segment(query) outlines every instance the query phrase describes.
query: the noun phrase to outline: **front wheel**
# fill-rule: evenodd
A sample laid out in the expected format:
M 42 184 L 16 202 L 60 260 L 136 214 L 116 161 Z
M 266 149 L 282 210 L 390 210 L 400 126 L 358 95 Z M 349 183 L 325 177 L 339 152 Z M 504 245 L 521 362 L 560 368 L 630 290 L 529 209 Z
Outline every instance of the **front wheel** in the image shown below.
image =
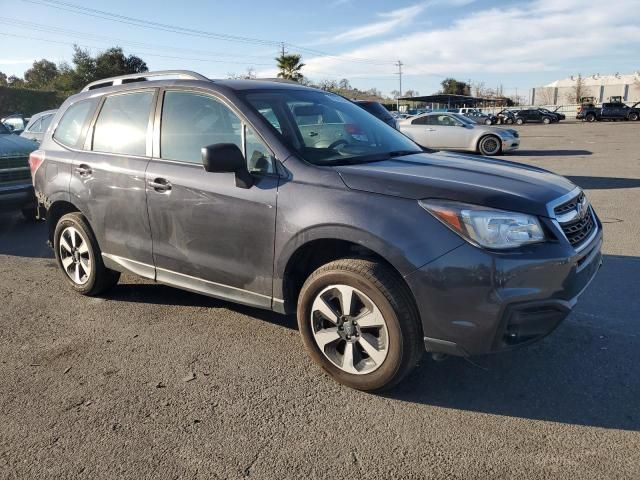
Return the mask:
M 481 154 L 486 156 L 499 155 L 501 151 L 501 142 L 499 138 L 493 135 L 487 135 L 480 140 L 478 146 L 478 150 Z
M 319 268 L 305 281 L 299 296 L 297 312 L 298 323 L 304 344 L 311 358 L 337 381 L 352 388 L 365 391 L 379 391 L 391 388 L 401 381 L 417 363 L 424 349 L 419 318 L 409 292 L 399 276 L 387 265 L 369 260 L 352 258 L 333 261 Z
M 628 119 L 631 121 L 637 121 L 639 118 L 639 114 L 634 112 L 630 114 L 629 113 Z
M 524 120 L 522 118 L 518 118 L 517 120 L 516 118 L 516 124 L 518 125 L 522 125 L 524 124 Z
M 585 120 L 588 122 L 594 122 L 596 119 L 595 115 L 592 113 L 590 113 L 586 115 Z
M 543 124 L 547 125 L 551 123 L 551 119 L 547 117 L 546 117 L 542 119 L 543 123 Z
M 120 273 L 106 268 L 102 260 L 100 249 L 91 229 L 83 216 L 78 212 L 65 215 L 58 221 L 54 234 L 54 249 L 57 262 L 64 274 L 67 281 L 76 292 L 89 296 L 96 296 L 113 287 L 119 281 Z
M 507 118 L 504 123 L 508 124 L 509 125 L 513 124 L 514 122 L 515 121 L 511 118 Z

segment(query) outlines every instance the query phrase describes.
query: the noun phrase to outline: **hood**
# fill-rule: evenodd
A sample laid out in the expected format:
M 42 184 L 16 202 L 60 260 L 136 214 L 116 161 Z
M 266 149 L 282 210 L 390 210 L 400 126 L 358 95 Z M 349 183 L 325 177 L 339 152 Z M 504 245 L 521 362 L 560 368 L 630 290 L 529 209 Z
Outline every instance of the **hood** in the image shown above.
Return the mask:
M 19 136 L 14 134 L 0 134 L 0 158 L 2 157 L 17 156 L 22 155 L 26 156 L 38 148 L 37 144 L 31 140 Z
M 512 162 L 476 156 L 440 152 L 438 153 L 422 153 L 392 158 L 384 161 L 335 167 L 349 189 L 413 199 L 438 198 L 458 201 L 541 216 L 548 216 L 546 204 L 573 190 L 577 187 L 567 179 L 542 169 Z

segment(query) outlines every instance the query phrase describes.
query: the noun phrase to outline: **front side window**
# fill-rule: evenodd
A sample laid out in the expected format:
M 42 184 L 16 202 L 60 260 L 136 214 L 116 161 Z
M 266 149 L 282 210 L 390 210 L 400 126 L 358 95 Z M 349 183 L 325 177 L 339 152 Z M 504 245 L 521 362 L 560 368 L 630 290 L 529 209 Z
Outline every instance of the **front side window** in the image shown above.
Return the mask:
M 192 92 L 169 91 L 165 93 L 162 111 L 161 132 L 160 138 L 161 148 L 160 157 L 166 159 L 201 164 L 202 160 L 201 148 L 206 146 L 219 143 L 234 143 L 243 151 L 242 132 L 242 122 L 227 106 L 212 97 Z
M 26 130 L 29 132 L 36 133 L 41 133 L 42 131 L 42 118 L 38 118 L 32 125 L 28 125 Z
M 43 116 L 40 121 L 41 122 L 40 131 L 45 133 L 54 116 L 53 114 L 48 114 L 50 115 Z
M 335 94 L 310 89 L 292 88 L 252 90 L 240 92 L 246 102 L 258 113 L 262 114 L 266 123 L 275 129 L 285 143 L 302 158 L 310 163 L 319 165 L 348 164 L 383 160 L 392 156 L 416 153 L 423 151 L 412 140 L 367 112 L 359 106 Z M 271 115 L 275 116 L 279 129 L 274 126 L 275 122 Z M 263 113 L 269 112 L 268 116 Z
M 83 129 L 93 113 L 99 99 L 94 98 L 88 100 L 80 101 L 70 106 L 64 114 L 55 131 L 53 138 L 63 145 L 71 147 L 76 147 L 80 139 Z
M 153 91 L 122 94 L 107 97 L 99 114 L 95 125 L 92 151 L 127 155 L 146 156 L 146 148 L 150 113 L 154 95 Z
M 274 161 L 270 151 L 264 144 L 251 127 L 246 126 L 245 135 L 245 156 L 247 160 L 249 172 L 257 174 L 270 174 L 275 173 Z

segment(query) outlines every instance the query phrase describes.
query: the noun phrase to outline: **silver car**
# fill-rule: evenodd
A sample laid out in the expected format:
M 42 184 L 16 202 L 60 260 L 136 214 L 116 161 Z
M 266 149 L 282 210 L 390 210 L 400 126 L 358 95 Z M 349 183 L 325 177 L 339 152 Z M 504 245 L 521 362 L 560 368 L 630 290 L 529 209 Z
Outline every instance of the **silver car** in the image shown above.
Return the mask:
M 420 145 L 427 148 L 439 150 L 458 150 L 476 152 L 489 156 L 496 155 L 517 149 L 520 143 L 519 135 L 516 130 L 477 124 L 464 116 L 456 113 L 440 112 L 431 112 L 407 119 L 399 122 L 399 130 Z
M 43 136 L 47 129 L 49 124 L 57 111 L 56 109 L 38 113 L 32 116 L 24 130 L 20 135 L 25 138 L 31 139 L 39 144 L 42 140 Z

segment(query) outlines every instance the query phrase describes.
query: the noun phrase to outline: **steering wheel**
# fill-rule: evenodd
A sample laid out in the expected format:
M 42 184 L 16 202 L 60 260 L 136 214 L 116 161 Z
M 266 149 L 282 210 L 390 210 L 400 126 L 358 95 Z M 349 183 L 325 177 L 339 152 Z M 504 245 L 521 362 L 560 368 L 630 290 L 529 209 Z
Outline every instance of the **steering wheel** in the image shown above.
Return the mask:
M 330 149 L 337 149 L 335 148 L 342 145 L 343 146 L 349 145 L 348 144 L 348 142 L 342 138 L 331 143 L 327 148 Z

